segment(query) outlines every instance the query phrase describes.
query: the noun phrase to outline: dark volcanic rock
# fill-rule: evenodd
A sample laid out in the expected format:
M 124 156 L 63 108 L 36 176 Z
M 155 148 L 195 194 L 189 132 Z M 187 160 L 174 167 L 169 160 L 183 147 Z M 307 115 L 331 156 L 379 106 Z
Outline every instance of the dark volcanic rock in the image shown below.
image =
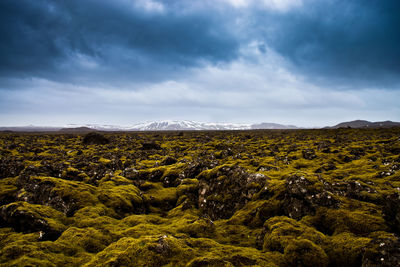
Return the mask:
M 94 189 L 88 185 L 80 184 L 78 187 L 77 183 L 73 185 L 64 180 L 50 177 L 44 178 L 20 175 L 17 183 L 20 190 L 18 194 L 18 199 L 24 201 L 34 204 L 39 204 L 49 206 L 63 213 L 68 216 L 72 216 L 74 212 L 84 205 L 89 205 L 97 199 L 89 191 Z
M 330 191 L 324 190 L 319 190 L 314 186 L 314 182 L 311 181 L 302 176 L 296 174 L 291 176 L 286 179 L 286 190 L 284 194 L 283 200 L 282 207 L 284 214 L 291 218 L 297 219 L 301 219 L 303 216 L 315 214 L 316 209 L 318 206 L 333 207 L 335 208 L 338 207 L 339 202 L 335 199 Z
M 154 142 L 146 142 L 148 143 L 143 143 L 141 149 L 144 150 L 161 150 L 161 146 L 158 144 Z
M 202 172 L 202 171 L 214 168 L 215 167 L 218 165 L 218 162 L 214 160 L 202 160 L 198 159 L 194 161 L 189 163 L 185 169 L 184 172 L 184 176 L 187 178 L 194 178 Z
M 343 196 L 354 199 L 370 202 L 375 202 L 375 200 L 371 199 L 369 195 L 372 194 L 376 194 L 377 192 L 376 190 L 371 187 L 364 185 L 357 181 L 347 181 L 345 182 L 337 182 L 330 184 L 325 184 L 326 187 L 330 190 L 337 195 Z
M 169 156 L 165 156 L 167 157 L 164 157 L 162 161 L 161 160 L 160 165 L 164 165 L 163 166 L 167 165 L 171 165 L 176 163 L 178 161 L 174 158 Z
M 246 172 L 244 168 L 236 166 L 225 166 L 212 170 L 204 176 L 199 174 L 200 185 L 199 186 L 199 208 L 213 220 L 230 218 L 236 211 L 244 206 L 247 202 L 251 200 L 254 194 L 260 191 L 267 181 L 267 177 L 264 175 L 259 173 L 251 174 Z
M 400 266 L 400 243 L 399 239 L 383 238 L 372 240 L 365 250 L 364 254 L 362 258 L 362 267 L 367 267 L 386 266 L 384 267 Z
M 400 235 L 400 195 L 399 193 L 395 193 L 386 197 L 384 201 L 383 211 L 385 220 L 392 229 L 394 231 L 398 234 Z
M 39 232 L 39 240 L 56 240 L 61 234 L 65 229 L 56 225 L 50 225 L 48 221 L 40 216 L 39 212 L 31 211 L 25 207 L 28 203 L 18 202 L 7 205 L 2 206 L 0 209 L 0 225 L 3 225 L 13 227 L 16 231 L 29 233 L 30 232 Z M 48 207 L 45 208 L 49 209 Z
M 110 140 L 101 134 L 95 132 L 91 132 L 91 133 L 86 134 L 83 139 L 83 144 L 92 145 L 90 144 L 102 145 L 110 143 Z
M 18 176 L 20 172 L 24 169 L 24 166 L 21 161 L 16 159 L 4 157 L 5 158 L 0 158 L 0 178 L 13 177 Z
M 328 163 L 327 163 L 322 166 L 315 171 L 315 173 L 321 173 L 325 171 L 329 171 L 337 169 L 336 165 L 334 163 L 330 162 Z
M 307 149 L 302 151 L 303 158 L 310 160 L 314 159 L 315 157 L 316 159 L 316 155 L 314 150 L 312 149 Z

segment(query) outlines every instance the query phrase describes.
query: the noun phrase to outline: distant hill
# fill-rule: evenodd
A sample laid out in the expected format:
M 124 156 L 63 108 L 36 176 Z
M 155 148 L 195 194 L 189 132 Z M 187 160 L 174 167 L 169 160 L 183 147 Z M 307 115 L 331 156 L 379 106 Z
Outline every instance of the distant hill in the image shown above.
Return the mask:
M 326 127 L 335 129 L 340 128 L 383 128 L 400 127 L 400 122 L 386 121 L 376 122 L 372 122 L 364 120 L 353 120 L 355 121 L 343 122 L 331 127 Z
M 91 132 L 96 131 L 98 130 L 87 127 L 82 126 L 82 127 L 65 128 L 60 129 L 59 131 L 62 132 Z
M 60 130 L 60 127 L 42 126 L 38 126 L 30 125 L 28 126 L 24 126 L 6 127 L 0 127 L 0 131 L 5 132 L 3 131 L 12 132 L 51 132 Z
M 134 125 L 129 129 L 134 130 L 144 131 L 149 130 L 153 131 L 166 130 L 239 130 L 262 129 L 294 129 L 298 127 L 290 125 L 285 125 L 273 123 L 248 124 L 228 123 L 208 123 L 189 121 L 163 121 L 161 122 L 155 122 L 143 123 Z
M 104 131 L 171 131 L 194 130 L 239 130 L 262 129 L 297 129 L 297 127 L 292 125 L 285 125 L 274 123 L 261 123 L 257 124 L 241 123 L 220 123 L 198 122 L 186 120 L 181 121 L 154 121 L 142 123 L 138 123 L 131 126 L 127 126 L 101 125 L 84 125 L 81 127 L 87 127 L 93 129 Z M 79 125 L 74 125 L 73 125 L 75 129 Z
M 107 131 L 111 132 L 116 131 L 161 131 L 208 130 L 241 130 L 276 129 L 301 129 L 303 128 L 292 125 L 286 125 L 275 123 L 267 123 L 265 122 L 256 124 L 244 123 L 221 123 L 199 122 L 185 120 L 183 121 L 156 121 L 134 124 L 130 126 L 107 125 L 93 124 L 86 124 L 82 125 L 76 124 L 70 124 L 64 127 L 40 126 L 28 125 L 30 126 L 8 127 L 0 127 L 0 131 L 15 132 L 67 132 L 82 132 L 103 131 Z M 353 120 L 355 121 L 343 122 L 333 126 L 323 127 L 327 129 L 350 128 L 383 128 L 400 127 L 400 122 L 386 121 L 376 122 L 372 122 L 364 120 Z
M 253 124 L 251 125 L 251 129 L 300 129 L 296 126 L 292 125 L 285 125 L 274 123 L 261 123 L 259 124 Z
M 198 122 L 185 120 L 183 121 L 157 121 L 134 124 L 130 126 L 104 125 L 94 124 L 76 125 L 78 124 L 70 124 L 65 127 L 45 127 L 29 125 L 31 126 L 11 127 L 0 127 L 0 131 L 33 132 L 46 132 L 50 131 L 69 132 L 79 132 L 102 131 L 171 131 L 194 130 L 241 130 L 264 129 L 298 129 L 298 127 L 291 125 L 285 125 L 274 123 L 261 123 L 257 124 L 243 123 L 220 123 Z

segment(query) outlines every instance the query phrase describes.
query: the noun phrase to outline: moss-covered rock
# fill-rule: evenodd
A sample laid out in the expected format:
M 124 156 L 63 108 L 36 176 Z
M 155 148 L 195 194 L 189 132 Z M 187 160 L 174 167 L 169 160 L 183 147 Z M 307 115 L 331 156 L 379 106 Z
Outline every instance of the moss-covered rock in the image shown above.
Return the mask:
M 141 196 L 140 190 L 135 186 L 131 184 L 123 185 L 116 185 L 114 181 L 102 182 L 97 191 L 98 193 L 98 199 L 108 207 L 114 210 L 119 216 L 124 217 L 130 214 L 135 213 L 141 213 L 145 212 L 143 200 Z
M 12 227 L 17 231 L 28 232 L 38 232 L 38 240 L 56 240 L 66 228 L 65 224 L 67 220 L 64 214 L 50 207 L 40 205 L 36 205 L 25 202 L 16 202 L 0 207 L 0 225 Z
M 74 181 L 68 181 L 52 177 L 19 177 L 19 183 L 22 188 L 18 193 L 18 199 L 36 204 L 48 205 L 62 212 L 68 216 L 71 216 L 76 210 L 89 205 L 94 205 L 98 200 L 96 196 L 96 188 L 90 185 L 88 185 L 82 182 Z
M 111 243 L 112 243 L 112 238 L 108 233 L 104 233 L 92 227 L 84 228 L 69 227 L 66 231 L 63 232 L 61 236 L 57 239 L 56 243 L 62 244 L 66 246 L 72 247 L 78 250 L 83 250 L 90 253 L 96 253 L 101 251 Z
M 400 158 L 398 154 L 400 129 L 334 129 L 283 131 L 185 132 L 184 136 L 171 132 L 103 133 L 110 143 L 102 145 L 82 143 L 82 136 L 72 133 L 67 134 L 17 133 L 0 134 L 0 266 L 11 266 L 238 266 L 397 266 L 399 261 L 399 222 Z
M 176 266 L 182 266 L 182 263 L 194 257 L 194 253 L 193 250 L 180 240 L 171 236 L 163 235 L 161 236 L 145 236 L 137 239 L 128 237 L 122 238 L 109 246 L 95 256 L 87 265 L 88 266 L 108 265 L 117 266 L 160 266 L 168 264 Z
M 308 266 L 312 267 L 317 266 L 328 266 L 329 260 L 328 262 L 328 257 L 322 248 L 318 246 L 310 240 L 304 239 L 295 239 L 285 248 L 284 255 L 287 265 L 285 266 Z
M 211 170 L 202 172 L 198 177 L 199 183 L 199 208 L 212 219 L 214 220 L 223 218 L 224 219 L 230 218 L 235 212 L 241 208 L 263 187 L 267 181 L 267 177 L 264 175 L 259 173 L 251 174 L 247 173 L 243 168 L 236 166 L 222 166 Z
M 17 178 L 5 178 L 0 180 L 0 205 L 2 205 L 13 202 L 16 199 L 18 190 L 17 185 L 16 187 Z
M 264 229 L 259 239 L 263 241 L 263 250 L 268 251 L 278 251 L 282 253 L 286 250 L 286 248 L 296 240 L 307 240 L 311 241 L 315 245 L 325 245 L 327 241 L 325 235 L 315 229 L 293 219 L 283 216 L 279 217 L 274 217 L 266 221 L 264 225 Z

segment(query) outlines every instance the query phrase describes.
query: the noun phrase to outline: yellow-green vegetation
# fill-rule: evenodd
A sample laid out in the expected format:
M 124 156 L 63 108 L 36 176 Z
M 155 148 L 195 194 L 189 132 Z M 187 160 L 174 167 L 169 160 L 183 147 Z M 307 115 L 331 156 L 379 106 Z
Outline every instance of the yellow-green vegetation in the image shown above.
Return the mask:
M 30 134 L 0 133 L 0 266 L 279 266 L 398 266 L 400 259 L 400 128 L 386 129 L 285 130 L 206 132 L 110 133 L 85 135 L 75 134 Z

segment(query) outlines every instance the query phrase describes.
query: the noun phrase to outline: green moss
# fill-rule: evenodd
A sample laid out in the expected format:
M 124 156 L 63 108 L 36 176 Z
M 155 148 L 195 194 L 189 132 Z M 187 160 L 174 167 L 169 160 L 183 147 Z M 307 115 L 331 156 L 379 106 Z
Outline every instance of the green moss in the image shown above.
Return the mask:
M 400 129 L 340 129 L 336 130 L 264 131 L 159 133 L 122 133 L 108 134 L 112 143 L 102 146 L 82 145 L 82 138 L 74 134 L 0 134 L 0 158 L 0 168 L 7 168 L 4 176 L 17 176 L 0 179 L 0 205 L 5 208 L 0 221 L 0 265 L 69 266 L 97 265 L 144 266 L 361 266 L 363 255 L 372 257 L 380 253 L 380 239 L 394 243 L 398 239 L 389 229 L 383 213 L 386 196 L 397 192 L 400 185 L 399 158 L 398 153 Z M 308 185 L 299 185 L 307 190 L 298 205 L 306 205 L 300 221 L 281 216 L 299 196 L 289 191 L 286 179 L 294 174 L 303 176 L 309 181 Z M 214 192 L 205 196 L 208 203 L 215 203 L 215 212 L 225 202 L 242 200 L 228 219 L 209 220 L 207 211 L 199 208 L 199 201 L 203 201 L 200 188 Z M 243 189 L 227 188 L 217 186 L 235 184 L 237 177 L 234 172 L 229 174 L 220 168 L 235 169 L 239 167 L 247 173 L 262 173 L 268 176 L 266 184 L 248 181 Z M 338 204 L 330 207 L 318 206 L 319 201 L 311 201 L 321 191 L 338 200 Z M 57 229 L 57 240 L 45 241 L 39 233 L 47 227 Z M 161 145 L 161 150 L 140 150 L 144 142 L 154 142 Z M 313 149 L 318 157 L 310 160 L 303 159 L 302 150 Z M 34 228 L 28 223 L 21 223 L 25 220 L 43 222 L 44 228 Z M 26 214 L 13 222 L 11 212 Z M 165 162 L 167 158 L 174 158 L 178 163 L 162 166 Z M 19 174 L 19 162 L 27 168 Z M 31 226 L 24 229 L 16 229 L 17 224 Z
M 265 217 L 261 217 L 259 214 L 262 209 L 264 213 L 265 212 L 263 209 L 273 208 L 271 204 L 271 201 L 261 200 L 256 200 L 258 201 L 253 201 L 249 202 L 241 209 L 234 213 L 234 215 L 226 222 L 230 224 L 241 225 L 247 225 L 255 227 L 259 227 L 263 224 L 266 219 Z
M 329 209 L 322 207 L 318 208 L 313 224 L 324 232 L 331 234 L 337 234 L 345 232 L 349 232 L 353 233 L 357 235 L 364 235 L 372 232 L 379 231 L 384 231 L 388 230 L 384 220 L 380 214 L 376 214 L 372 215 L 365 211 L 355 210 L 356 211 L 351 211 L 344 209 Z
M 139 189 L 135 186 L 131 184 L 125 185 L 117 185 L 112 181 L 102 182 L 99 187 L 98 192 L 98 199 L 108 207 L 113 209 L 116 213 L 122 216 L 133 213 L 143 211 L 143 202 Z
M 99 186 L 102 186 L 102 184 L 107 182 L 111 182 L 115 185 L 119 186 L 120 185 L 127 185 L 132 184 L 132 181 L 122 176 L 117 175 L 113 175 L 113 176 L 107 174 L 106 176 L 99 181 Z
M 43 227 L 47 228 L 47 226 L 40 227 L 42 225 L 41 221 L 44 221 L 52 231 L 59 232 L 61 233 L 63 231 L 67 228 L 66 225 L 68 225 L 70 220 L 66 218 L 63 213 L 52 208 L 47 206 L 32 204 L 25 202 L 19 201 L 21 202 L 15 202 L 1 207 L 3 214 L 7 209 L 11 213 L 3 216 L 10 220 L 8 223 L 10 223 L 15 227 L 23 231 L 27 231 L 24 229 L 29 229 L 29 225 L 23 225 L 24 223 L 33 224 L 38 224 L 37 227 L 42 228 L 41 230 L 45 230 Z M 20 220 L 24 219 L 24 221 Z
M 295 220 L 287 217 L 282 216 L 280 217 L 274 217 L 270 219 L 265 222 L 264 227 L 266 231 L 264 238 L 263 247 L 264 250 L 284 252 L 289 245 L 296 240 L 301 239 L 308 240 L 312 242 L 317 245 L 325 245 L 326 241 L 326 237 L 322 233 L 315 230 L 315 229 Z
M 199 182 L 197 179 L 184 179 L 180 182 L 182 183 L 177 187 L 177 195 L 180 196 L 184 195 L 188 193 L 193 193 L 197 191 L 198 190 Z
M 325 251 L 326 251 L 328 255 L 330 260 L 330 264 L 337 266 L 357 266 L 361 265 L 361 261 L 363 250 L 366 246 L 371 240 L 370 238 L 358 237 L 351 233 L 346 232 L 336 235 L 332 236 L 329 241 L 330 241 L 328 246 Z
M 156 212 L 159 210 L 169 210 L 176 206 L 175 205 L 178 199 L 177 188 L 173 187 L 164 188 L 161 183 L 154 183 L 146 182 L 141 188 L 147 189 L 143 194 L 143 199 L 145 204 L 149 205 L 149 209 L 154 212 Z
M 128 237 L 122 238 L 108 247 L 103 251 L 97 254 L 86 266 L 105 265 L 110 265 L 115 264 L 121 266 L 130 266 L 134 262 L 136 266 L 161 266 L 167 264 L 171 266 L 182 266 L 182 263 L 194 257 L 193 249 L 189 247 L 182 241 L 171 236 L 164 235 L 162 236 L 145 236 L 137 239 Z
M 61 244 L 79 249 L 82 249 L 90 253 L 96 253 L 102 250 L 109 245 L 113 241 L 110 235 L 102 233 L 102 232 L 96 229 L 91 227 L 87 228 L 82 228 L 70 227 L 58 238 L 56 242 Z
M 47 260 L 43 259 L 33 258 L 27 256 L 23 256 L 19 258 L 11 262 L 10 261 L 10 266 L 43 266 L 48 267 L 52 266 L 56 267 L 57 265 L 53 262 L 50 261 L 52 260 Z
M 322 248 L 318 246 L 310 240 L 304 239 L 297 239 L 289 243 L 285 249 L 284 254 L 285 259 L 287 263 L 287 266 L 308 266 L 312 267 L 317 266 L 328 266 L 328 257 Z
M 177 231 L 177 232 L 184 233 L 190 236 L 191 237 L 210 237 L 214 235 L 215 229 L 214 223 L 211 220 L 203 218 L 201 218 L 194 220 L 190 221 L 178 226 Z
M 12 201 L 17 195 L 18 189 L 16 185 L 17 180 L 16 176 L 15 178 L 8 178 L 0 179 L 0 205 Z
M 61 179 L 50 177 L 31 177 L 30 182 L 39 186 L 44 185 L 43 186 L 52 185 L 50 191 L 50 195 L 57 196 L 61 199 L 69 200 L 67 201 L 72 204 L 68 209 L 72 211 L 82 208 L 89 205 L 94 205 L 99 202 L 96 193 L 97 189 L 93 186 L 84 183 L 79 181 L 69 181 Z M 37 192 L 30 192 L 34 194 L 40 194 Z
M 110 159 L 102 158 L 101 158 L 97 161 L 100 163 L 104 165 L 105 166 L 110 166 L 110 165 L 112 161 Z

